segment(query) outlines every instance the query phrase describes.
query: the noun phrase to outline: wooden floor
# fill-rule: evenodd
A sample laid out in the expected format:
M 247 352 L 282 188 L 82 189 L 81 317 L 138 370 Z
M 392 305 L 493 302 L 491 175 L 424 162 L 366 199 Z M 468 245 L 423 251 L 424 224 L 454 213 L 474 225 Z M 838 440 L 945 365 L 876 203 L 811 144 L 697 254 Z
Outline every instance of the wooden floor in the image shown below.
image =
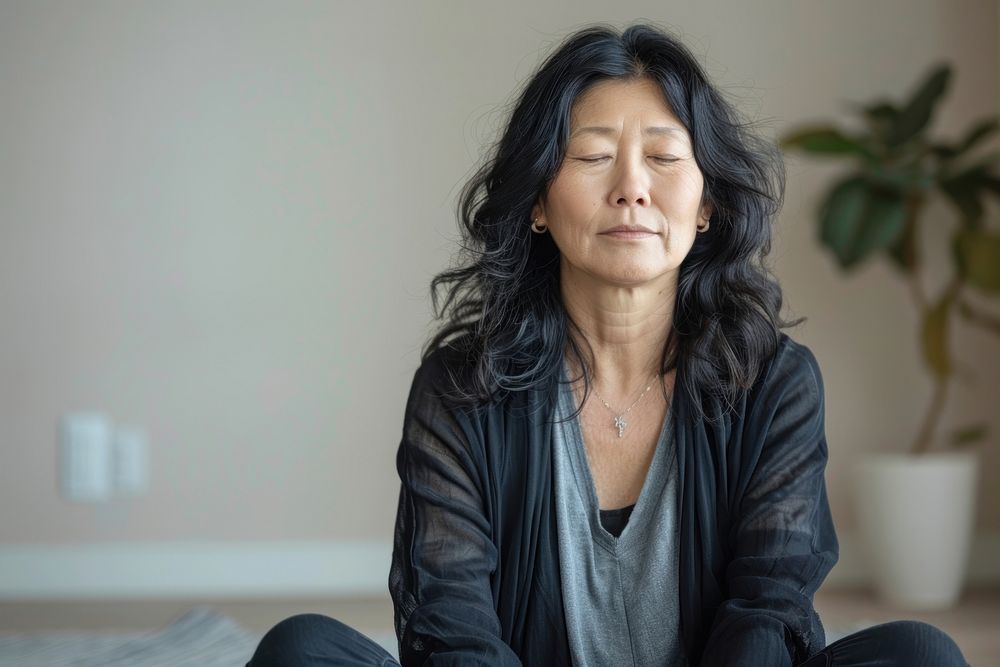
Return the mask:
M 129 631 L 161 629 L 193 606 L 204 603 L 233 618 L 250 631 L 260 635 L 283 618 L 300 613 L 313 612 L 333 616 L 366 634 L 392 633 L 392 607 L 388 597 L 381 599 L 346 599 L 230 601 L 222 600 L 12 602 L 0 602 L 0 633 L 17 631 L 36 633 L 54 630 Z M 822 591 L 816 598 L 816 607 L 827 629 L 851 630 L 855 627 L 899 619 L 915 619 L 931 623 L 949 633 L 958 643 L 970 664 L 976 667 L 1000 667 L 1000 589 L 968 591 L 956 608 L 947 611 L 918 613 L 897 611 L 884 607 L 868 592 L 856 590 Z

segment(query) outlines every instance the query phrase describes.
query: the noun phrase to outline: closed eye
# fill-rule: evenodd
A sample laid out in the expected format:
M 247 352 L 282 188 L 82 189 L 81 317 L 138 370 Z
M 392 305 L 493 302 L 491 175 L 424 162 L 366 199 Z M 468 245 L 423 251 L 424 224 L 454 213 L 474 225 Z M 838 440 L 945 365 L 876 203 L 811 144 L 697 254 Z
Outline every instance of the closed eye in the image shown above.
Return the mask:
M 649 156 L 654 160 L 661 163 L 669 163 L 678 161 L 678 158 L 666 156 Z M 597 156 L 599 157 L 583 158 L 576 158 L 581 161 L 594 163 L 603 161 L 611 158 L 611 156 Z

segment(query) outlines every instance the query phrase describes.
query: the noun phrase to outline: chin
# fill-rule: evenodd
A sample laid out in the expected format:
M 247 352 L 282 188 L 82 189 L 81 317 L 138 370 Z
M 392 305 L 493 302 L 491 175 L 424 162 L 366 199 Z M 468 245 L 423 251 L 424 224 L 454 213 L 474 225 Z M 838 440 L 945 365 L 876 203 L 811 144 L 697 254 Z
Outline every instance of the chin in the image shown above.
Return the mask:
M 663 276 L 665 271 L 659 268 L 655 269 L 648 267 L 628 267 L 611 273 L 604 272 L 605 278 L 610 282 L 619 284 L 625 286 L 638 286 L 655 280 Z

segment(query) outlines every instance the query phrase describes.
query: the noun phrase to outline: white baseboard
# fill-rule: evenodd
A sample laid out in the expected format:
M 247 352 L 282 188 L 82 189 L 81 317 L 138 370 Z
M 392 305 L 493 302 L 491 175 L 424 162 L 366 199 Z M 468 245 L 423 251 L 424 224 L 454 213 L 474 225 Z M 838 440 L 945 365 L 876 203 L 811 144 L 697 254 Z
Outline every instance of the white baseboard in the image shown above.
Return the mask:
M 255 542 L 221 542 L 187 541 L 180 542 L 110 543 L 62 545 L 0 545 L 0 600 L 89 599 L 223 599 L 292 597 L 385 596 L 392 548 L 389 542 L 296 541 Z M 840 535 L 841 558 L 824 585 L 830 587 L 866 585 L 872 578 L 855 535 Z M 1000 534 L 978 535 L 972 547 L 968 580 L 972 584 L 1000 584 Z
M 0 599 L 157 599 L 200 598 L 229 599 L 267 597 L 314 597 L 386 595 L 392 545 L 388 542 L 293 541 L 246 542 L 228 541 L 184 541 L 176 542 L 128 542 L 62 545 L 0 545 Z

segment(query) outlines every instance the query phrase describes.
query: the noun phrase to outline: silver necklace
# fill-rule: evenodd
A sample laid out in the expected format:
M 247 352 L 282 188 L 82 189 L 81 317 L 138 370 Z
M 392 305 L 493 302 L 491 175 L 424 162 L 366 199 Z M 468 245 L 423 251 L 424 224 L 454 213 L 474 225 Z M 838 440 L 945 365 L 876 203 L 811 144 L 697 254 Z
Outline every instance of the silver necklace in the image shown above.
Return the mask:
M 652 380 L 636 401 L 623 412 L 619 413 L 614 410 L 600 395 L 594 386 L 594 392 L 610 412 L 615 415 L 614 421 L 614 425 L 617 429 L 619 438 L 623 437 L 624 430 L 628 424 L 625 417 L 631 410 L 645 395 L 653 385 Z M 653 380 L 661 374 L 656 373 Z

